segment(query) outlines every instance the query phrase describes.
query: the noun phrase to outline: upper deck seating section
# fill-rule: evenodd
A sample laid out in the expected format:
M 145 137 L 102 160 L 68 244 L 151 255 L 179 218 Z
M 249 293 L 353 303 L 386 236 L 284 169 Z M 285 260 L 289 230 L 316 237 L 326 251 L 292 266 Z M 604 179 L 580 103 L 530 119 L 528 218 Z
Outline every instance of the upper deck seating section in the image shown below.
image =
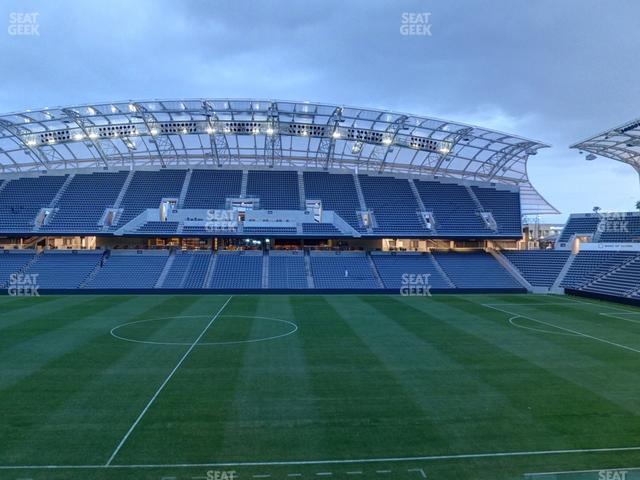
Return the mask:
M 419 207 L 408 180 L 391 177 L 383 177 L 364 175 L 359 175 L 360 186 L 368 209 L 373 212 L 378 225 L 374 230 L 374 233 L 396 233 L 414 235 L 424 235 L 427 231 L 423 221 L 421 220 Z
M 600 215 L 595 214 L 586 214 L 589 216 L 571 216 L 565 226 L 561 235 L 558 240 L 558 242 L 568 242 L 573 234 L 583 234 L 594 235 L 598 228 L 601 219 Z
M 491 234 L 478 212 L 478 207 L 470 195 L 466 187 L 458 184 L 430 181 L 414 180 L 416 187 L 426 210 L 432 212 L 436 223 L 435 228 L 439 235 L 463 236 L 484 235 Z
M 184 208 L 199 209 L 226 209 L 226 198 L 240 198 L 242 181 L 242 170 L 210 170 L 194 169 L 192 173 L 188 188 L 184 202 Z
M 497 233 L 501 235 L 510 235 L 516 237 L 522 237 L 520 198 L 520 193 L 507 190 L 488 187 L 472 186 L 471 188 L 483 207 L 485 211 L 490 212 L 496 222 L 498 228 Z
M 89 174 L 76 174 L 69 184 L 56 205 L 57 210 L 52 216 L 51 220 L 41 228 L 41 231 L 52 232 L 89 233 L 97 231 L 99 222 L 106 208 L 113 206 L 128 175 L 127 171 L 117 172 L 97 172 Z
M 365 229 L 361 227 L 357 212 L 361 210 L 353 174 L 333 174 L 325 172 L 304 172 L 303 176 L 304 182 L 305 194 L 306 200 L 321 200 L 324 211 L 325 210 L 333 211 L 356 230 L 364 231 Z
M 35 220 L 40 210 L 49 206 L 64 183 L 67 179 L 67 175 L 44 175 L 35 177 L 25 177 L 9 180 L 0 193 L 0 231 L 7 232 L 31 232 L 35 225 Z
M 163 198 L 173 198 L 178 199 L 185 179 L 186 170 L 181 170 L 163 169 L 165 170 L 151 171 L 139 170 L 135 172 L 124 196 L 120 206 L 123 210 L 118 222 L 117 227 L 121 227 L 127 223 L 148 208 L 158 208 Z
M 260 208 L 264 210 L 301 210 L 298 180 L 298 173 L 295 171 L 273 171 L 251 170 L 248 172 L 247 189 L 247 197 L 258 197 L 260 200 Z

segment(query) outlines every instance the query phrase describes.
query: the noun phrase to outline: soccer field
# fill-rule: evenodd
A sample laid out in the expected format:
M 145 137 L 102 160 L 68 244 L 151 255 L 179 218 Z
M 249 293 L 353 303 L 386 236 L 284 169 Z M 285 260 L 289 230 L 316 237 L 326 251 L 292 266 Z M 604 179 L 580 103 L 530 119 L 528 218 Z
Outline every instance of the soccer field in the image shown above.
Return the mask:
M 369 295 L 220 295 L 79 296 L 0 297 L 0 479 L 11 479 L 271 479 L 520 479 L 527 473 L 640 466 L 640 309 L 571 297 L 520 295 L 447 295 L 428 297 Z

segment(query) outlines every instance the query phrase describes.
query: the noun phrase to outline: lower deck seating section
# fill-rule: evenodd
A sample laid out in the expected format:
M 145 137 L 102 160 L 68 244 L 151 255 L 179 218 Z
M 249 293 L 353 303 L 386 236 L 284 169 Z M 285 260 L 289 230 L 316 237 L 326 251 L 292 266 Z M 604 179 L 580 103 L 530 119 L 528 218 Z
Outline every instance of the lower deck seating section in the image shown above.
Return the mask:
M 372 253 L 372 258 L 381 279 L 385 287 L 389 289 L 400 289 L 404 287 L 410 287 L 419 285 L 418 275 L 427 275 L 426 281 L 428 286 L 435 289 L 444 288 L 452 288 L 452 284 L 445 278 L 437 267 L 435 263 L 432 255 L 426 253 L 422 254 L 406 254 Z
M 4 288 L 9 284 L 11 275 L 15 274 L 22 273 L 27 265 L 33 260 L 36 254 L 34 250 L 23 250 L 19 251 L 0 251 L 0 287 Z
M 483 252 L 459 253 L 447 253 L 434 253 L 434 257 L 447 275 L 457 288 L 472 289 L 503 288 L 508 288 L 519 289 L 523 288 L 503 266 L 490 254 Z
M 304 253 L 300 251 L 290 252 L 282 251 L 271 251 L 269 255 L 269 288 L 276 289 L 304 289 L 308 287 L 305 265 Z
M 420 216 L 420 209 L 408 180 L 391 177 L 383 177 L 364 175 L 359 175 L 359 180 L 367 208 L 373 212 L 378 225 L 373 232 L 378 234 L 389 233 L 395 233 L 415 235 L 427 234 L 426 226 Z
M 39 255 L 36 261 L 29 266 L 25 273 L 37 275 L 36 282 L 37 286 L 42 289 L 74 289 L 79 288 L 99 264 L 102 257 L 102 251 L 61 251 L 51 250 Z
M 613 295 L 623 297 L 629 296 L 640 289 L 640 253 L 636 256 L 620 265 L 610 272 L 600 277 L 583 287 L 583 290 L 603 294 Z
M 89 174 L 76 174 L 72 179 L 56 204 L 56 209 L 48 223 L 40 229 L 44 232 L 68 232 L 72 233 L 95 232 L 106 208 L 113 206 L 119 194 L 128 175 L 127 171 L 117 172 L 97 172 Z
M 248 173 L 247 188 L 247 197 L 258 197 L 260 200 L 260 209 L 266 209 L 297 210 L 301 209 L 300 201 L 297 171 L 257 171 L 251 170 Z
M 242 175 L 242 170 L 205 170 L 195 169 L 192 174 L 184 202 L 184 208 L 205 209 L 224 209 L 226 206 L 226 198 L 239 198 L 241 193 Z
M 414 180 L 416 188 L 427 211 L 432 212 L 435 220 L 435 229 L 439 235 L 465 236 L 482 234 L 486 235 L 491 233 L 478 213 L 478 208 L 465 186 L 457 184 Z
M 341 218 L 357 230 L 364 230 L 360 225 L 360 221 L 357 212 L 361 210 L 353 174 L 332 174 L 325 172 L 304 172 L 304 182 L 305 196 L 307 200 L 321 200 L 323 209 L 336 212 Z
M 161 286 L 163 288 L 179 288 L 196 289 L 203 288 L 206 274 L 212 256 L 211 252 L 203 251 L 186 252 L 178 251 L 175 255 L 173 262 Z
M 67 175 L 44 175 L 37 177 L 26 177 L 10 180 L 0 192 L 0 228 L 5 232 L 30 232 L 34 227 L 35 220 L 40 210 L 49 206 L 67 179 Z
M 130 252 L 114 252 L 106 259 L 104 264 L 97 274 L 87 283 L 86 288 L 105 289 L 119 289 L 124 288 L 137 289 L 135 288 L 146 289 L 153 288 L 158 280 L 168 258 L 168 252 L 146 252 L 142 253 Z
M 485 210 L 491 213 L 497 225 L 498 229 L 497 233 L 501 235 L 511 235 L 515 237 L 521 237 L 522 233 L 520 199 L 520 193 L 502 189 L 473 186 L 471 188 Z
M 594 213 L 593 214 L 577 215 L 571 215 L 562 232 L 557 242 L 568 242 L 573 234 L 585 234 L 594 235 L 598 228 L 601 218 L 598 214 Z
M 140 170 L 135 172 L 124 196 L 120 207 L 124 209 L 118 221 L 118 227 L 121 227 L 148 208 L 158 208 L 163 198 L 172 198 L 177 200 L 179 198 L 185 178 L 186 170 L 177 170 L 165 169 L 167 170 L 149 171 Z
M 217 253 L 217 257 L 210 288 L 225 289 L 258 289 L 262 287 L 262 276 L 263 254 L 261 251 L 221 251 Z
M 570 251 L 544 250 L 529 250 L 527 251 L 503 251 L 501 252 L 515 267 L 532 286 L 541 287 L 552 287 L 567 261 L 570 255 Z
M 342 252 L 311 252 L 310 260 L 315 286 L 316 288 L 331 289 L 371 289 L 380 288 L 377 282 L 368 259 L 364 253 Z
M 581 251 L 576 257 L 564 278 L 560 287 L 579 289 L 594 280 L 610 272 L 624 263 L 630 261 L 638 254 L 633 252 L 597 251 Z

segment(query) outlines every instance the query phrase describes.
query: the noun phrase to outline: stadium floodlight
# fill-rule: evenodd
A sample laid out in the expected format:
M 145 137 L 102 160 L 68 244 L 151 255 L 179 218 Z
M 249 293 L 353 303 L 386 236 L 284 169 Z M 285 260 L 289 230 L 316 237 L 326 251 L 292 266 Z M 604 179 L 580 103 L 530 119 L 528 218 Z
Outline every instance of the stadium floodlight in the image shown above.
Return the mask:
M 159 132 L 160 131 L 156 128 L 151 128 L 150 132 L 152 136 L 157 136 Z
M 267 135 L 271 136 L 272 135 L 274 134 L 274 129 L 270 127 L 266 130 Z
M 187 134 L 188 132 L 187 128 L 183 128 L 181 131 L 182 134 Z
M 216 129 L 210 126 L 206 128 L 206 133 L 210 135 L 215 133 L 216 131 Z
M 80 141 L 84 139 L 84 135 L 81 133 L 76 133 L 73 137 L 75 141 Z
M 258 135 L 260 133 L 260 129 L 258 127 L 254 127 L 252 130 L 252 132 L 254 135 Z
M 382 141 L 383 144 L 386 145 L 391 145 L 391 144 L 393 141 L 391 137 L 384 137 Z
M 95 139 L 98 138 L 98 134 L 94 132 L 92 132 L 89 134 L 89 138 L 91 139 Z
M 36 140 L 32 139 L 27 141 L 27 145 L 31 147 L 35 146 L 37 144 Z
M 341 136 L 340 132 L 336 129 L 332 134 L 332 138 L 337 139 L 341 138 Z

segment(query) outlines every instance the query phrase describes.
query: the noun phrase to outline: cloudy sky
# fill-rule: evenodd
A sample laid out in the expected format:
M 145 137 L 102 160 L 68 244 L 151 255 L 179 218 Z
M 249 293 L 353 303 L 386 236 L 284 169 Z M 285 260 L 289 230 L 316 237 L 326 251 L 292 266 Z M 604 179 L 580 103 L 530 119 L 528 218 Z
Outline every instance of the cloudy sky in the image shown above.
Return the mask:
M 192 97 L 250 97 L 317 101 L 396 110 L 471 123 L 533 138 L 554 145 L 530 159 L 529 169 L 533 184 L 563 213 L 590 211 L 595 204 L 606 210 L 630 210 L 640 197 L 638 174 L 629 166 L 605 159 L 588 162 L 567 146 L 588 136 L 640 116 L 640 30 L 640 1 L 571 0 L 437 1 L 246 1 L 240 0 L 166 1 L 2 1 L 0 13 L 8 30 L 12 13 L 37 12 L 39 36 L 0 35 L 0 112 L 59 105 L 114 100 Z M 429 13 L 431 36 L 405 36 L 400 33 L 403 14 Z

